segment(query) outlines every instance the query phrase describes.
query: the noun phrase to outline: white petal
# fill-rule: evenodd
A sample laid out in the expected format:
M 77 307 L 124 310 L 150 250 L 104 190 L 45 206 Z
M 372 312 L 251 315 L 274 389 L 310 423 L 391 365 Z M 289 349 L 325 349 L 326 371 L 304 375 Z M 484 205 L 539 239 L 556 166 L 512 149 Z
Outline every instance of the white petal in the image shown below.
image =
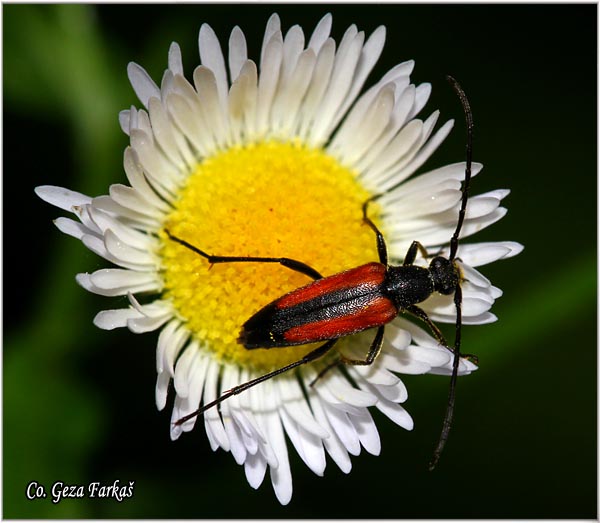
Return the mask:
M 148 201 L 144 198 L 134 189 L 128 186 L 120 184 L 114 184 L 109 187 L 109 192 L 111 199 L 121 206 L 131 210 L 135 213 L 141 215 L 145 215 L 152 218 L 162 218 L 164 215 L 164 211 L 159 211 L 151 206 L 148 205 Z
M 369 393 L 356 389 L 344 378 L 337 372 L 332 371 L 331 370 L 323 381 L 324 388 L 327 388 L 340 403 L 340 405 L 346 405 L 358 407 L 366 407 L 374 405 L 377 402 L 376 397 Z
M 346 447 L 342 443 L 336 432 L 332 428 L 326 415 L 320 399 L 314 390 L 310 387 L 308 394 L 312 410 L 318 423 L 322 426 L 329 432 L 330 436 L 323 441 L 325 448 L 334 461 L 344 473 L 349 473 L 352 466 Z
M 340 150 L 340 157 L 343 162 L 350 165 L 355 164 L 357 160 L 363 156 L 380 136 L 388 124 L 394 105 L 394 86 L 388 83 L 379 93 L 363 116 L 360 125 L 355 126 L 343 127 L 339 132 L 344 138 L 344 143 L 337 142 L 337 135 L 332 145 L 332 149 L 336 147 Z
M 119 112 L 118 118 L 120 126 L 123 131 L 126 135 L 129 135 L 131 123 L 130 115 L 131 117 L 131 111 L 129 110 L 124 110 Z
M 465 162 L 457 162 L 459 163 L 450 164 L 419 175 L 405 182 L 397 188 L 382 196 L 379 200 L 382 204 L 386 202 L 387 198 L 396 198 L 399 196 L 394 196 L 394 191 L 406 195 L 410 195 L 414 193 L 425 191 L 447 180 L 455 180 L 461 182 L 465 179 L 465 170 L 466 166 Z M 473 161 L 472 170 L 472 177 L 475 177 L 483 168 L 482 164 Z
M 264 51 L 264 58 L 261 63 L 261 69 L 258 81 L 257 106 L 256 113 L 256 131 L 261 136 L 267 132 L 272 103 L 276 90 L 278 82 L 283 55 L 283 41 L 280 33 L 278 31 L 269 41 Z
M 213 29 L 208 24 L 202 24 L 199 34 L 199 50 L 202 65 L 206 66 L 214 74 L 219 101 L 222 108 L 225 108 L 228 88 L 227 78 L 224 59 L 218 39 Z
M 431 365 L 415 359 L 408 349 L 401 351 L 396 351 L 382 352 L 378 358 L 385 367 L 389 370 L 403 374 L 416 375 L 424 374 L 431 369 Z
M 332 15 L 328 12 L 319 22 L 316 27 L 309 41 L 308 47 L 314 49 L 317 54 L 322 46 L 328 38 L 330 34 L 332 23 Z
M 157 377 L 155 392 L 155 399 L 158 410 L 162 410 L 165 406 L 166 402 L 169 382 L 171 377 L 166 373 L 160 373 Z
M 271 16 L 267 22 L 262 44 L 261 51 L 261 57 L 260 61 L 261 67 L 265 60 L 265 55 L 267 46 L 271 39 L 273 35 L 281 31 L 281 26 L 279 16 L 275 13 L 271 15 Z
M 447 243 L 454 232 L 456 225 L 455 221 L 451 223 L 440 223 L 427 229 L 423 229 L 418 232 L 418 239 L 424 246 L 428 247 L 441 245 Z M 500 220 L 507 212 L 506 208 L 500 207 L 493 212 L 486 216 L 470 220 L 465 220 L 461 233 L 461 238 L 465 238 L 479 231 Z M 417 238 L 408 239 L 405 235 L 395 236 L 395 238 L 393 233 L 388 236 L 388 249 L 392 258 L 402 258 L 406 252 L 412 240 Z
M 103 287 L 95 285 L 93 278 L 94 274 L 82 273 L 76 275 L 76 281 L 86 290 L 93 293 L 105 296 L 122 296 L 127 295 L 128 292 L 145 292 L 153 290 L 154 291 L 158 290 L 158 285 L 153 282 L 148 282 L 136 283 L 135 281 L 123 282 L 123 285 L 118 287 Z M 120 269 L 104 269 L 96 272 L 100 273 L 103 271 L 117 271 Z M 98 278 L 101 284 L 105 284 L 104 283 L 102 278 Z M 127 271 L 132 273 L 135 271 Z
M 152 135 L 152 130 L 148 114 L 146 110 L 142 109 L 137 111 L 137 118 L 133 121 L 135 121 L 135 126 L 130 129 L 130 132 L 134 130 L 140 130 L 148 135 Z
M 467 244 L 460 244 L 457 256 L 461 258 L 466 264 L 472 267 L 476 267 L 488 264 L 498 260 L 514 256 L 522 252 L 524 247 L 520 244 L 516 242 L 505 241 L 503 242 L 487 242 Z
M 60 231 L 75 238 L 80 239 L 87 234 L 94 234 L 94 231 L 92 231 L 82 224 L 73 220 L 63 217 L 59 217 L 53 222 Z
M 131 130 L 130 139 L 131 145 L 138 155 L 139 161 L 148 177 L 153 181 L 156 188 L 160 187 L 166 190 L 166 195 L 169 196 L 176 193 L 180 177 L 177 170 L 173 165 L 169 164 L 161 152 L 157 150 L 151 134 L 140 129 Z
M 232 418 L 238 428 L 244 446 L 248 454 L 255 454 L 259 453 L 259 445 L 265 445 L 266 441 L 253 414 L 249 403 L 242 405 L 240 396 L 233 396 L 228 401 Z M 239 384 L 249 381 L 249 373 L 245 370 L 239 370 L 235 367 L 235 371 L 232 376 L 229 388 Z M 249 402 L 248 394 L 247 393 L 246 397 Z
M 458 375 L 463 376 L 471 374 L 473 371 L 477 370 L 477 366 L 465 358 L 461 358 L 459 362 L 459 366 Z M 453 363 L 451 360 L 445 367 L 432 368 L 429 374 L 450 376 L 453 371 Z
M 125 288 L 146 287 L 150 289 L 157 290 L 160 285 L 155 272 L 140 272 L 123 269 L 101 269 L 90 274 L 90 279 L 93 285 L 101 289 L 110 290 Z M 142 292 L 140 291 L 130 291 L 133 292 Z
M 243 65 L 248 58 L 247 53 L 247 45 L 243 31 L 237 26 L 235 26 L 232 31 L 229 40 L 229 53 L 228 57 L 230 76 L 232 83 L 238 78 Z
M 230 450 L 237 464 L 240 465 L 244 463 L 247 457 L 247 453 L 240 430 L 233 417 L 231 410 L 231 403 L 228 399 L 221 404 L 221 416 L 223 421 L 223 425 L 230 445 Z M 231 388 L 239 383 L 239 370 L 232 366 L 228 365 L 223 367 L 222 374 L 222 389 L 227 390 Z
M 64 210 L 72 212 L 72 208 L 75 206 L 82 206 L 90 203 L 93 200 L 89 197 L 80 193 L 65 188 L 54 186 L 47 185 L 36 187 L 34 190 L 38 197 L 50 204 L 60 208 Z
M 155 316 L 149 316 L 138 318 L 134 318 L 127 320 L 127 328 L 134 333 L 141 333 L 153 331 L 159 328 L 173 316 L 172 312 L 165 311 L 163 314 Z
M 159 216 L 148 216 L 123 206 L 114 201 L 110 196 L 98 196 L 92 200 L 92 204 L 95 208 L 100 209 L 119 217 L 125 221 L 130 222 L 134 227 L 146 230 L 150 229 L 157 230 L 161 227 L 161 223 L 159 220 Z
M 256 454 L 259 449 L 259 444 L 264 446 L 267 443 L 260 429 L 251 409 L 246 406 L 242 407 L 238 397 L 236 396 L 229 399 L 229 404 L 231 409 L 231 413 L 235 422 L 239 428 L 245 447 L 250 454 Z M 242 369 L 238 382 L 233 384 L 232 386 L 248 381 L 247 372 Z
M 192 102 L 182 95 L 174 93 L 167 97 L 167 104 L 169 111 L 178 127 L 182 133 L 190 142 L 192 146 L 197 152 L 198 156 L 207 156 L 214 150 L 215 146 L 213 138 L 211 133 L 207 131 L 205 121 L 196 104 Z
M 256 65 L 252 60 L 247 60 L 242 67 L 240 74 L 230 91 L 230 119 L 231 131 L 234 139 L 245 140 L 253 140 L 255 133 L 257 94 L 258 90 L 257 81 L 258 83 Z M 240 105 L 236 109 L 234 106 L 236 103 Z
M 204 417 L 205 429 L 211 443 L 211 447 L 215 450 L 220 447 L 226 451 L 230 451 L 230 445 L 217 408 L 211 408 L 204 412 Z M 206 379 L 204 387 L 203 404 L 206 405 L 216 399 L 220 393 L 220 389 L 217 386 L 221 369 L 220 363 L 216 360 L 211 360 L 208 367 Z
M 399 324 L 397 319 L 391 323 L 386 326 L 385 337 L 384 339 L 391 345 L 395 348 L 401 350 L 407 348 L 411 341 L 411 333 L 404 328 L 403 329 L 401 324 Z
M 326 465 L 325 455 L 322 443 L 322 439 L 306 431 L 299 425 L 293 421 L 286 410 L 280 409 L 281 418 L 287 434 L 302 460 L 316 475 L 323 476 Z
M 289 415 L 292 420 L 307 431 L 313 434 L 319 438 L 327 438 L 329 434 L 322 426 L 315 421 L 309 409 L 303 392 L 299 384 L 296 380 L 283 380 L 277 380 L 277 382 L 283 408 Z
M 104 235 L 107 230 L 111 230 L 120 240 L 134 248 L 146 251 L 157 251 L 159 244 L 156 237 L 145 232 L 139 231 L 123 223 L 122 221 L 102 210 L 90 205 L 88 208 L 90 218 L 96 226 L 96 230 L 100 231 Z
M 330 80 L 331 75 L 335 58 L 335 43 L 332 39 L 328 39 L 319 51 L 310 84 L 300 109 L 298 134 L 309 143 L 311 135 L 313 123 L 317 115 L 318 108 Z
M 378 392 L 381 396 L 390 401 L 396 403 L 402 403 L 406 401 L 408 397 L 408 393 L 406 388 L 402 381 L 399 379 L 397 384 L 393 386 L 389 386 L 379 385 L 376 387 Z
M 497 316 L 492 313 L 485 311 L 478 315 L 474 316 L 463 316 L 462 321 L 462 325 L 478 325 L 492 323 L 497 321 Z M 431 320 L 435 322 L 446 323 L 455 323 L 456 315 L 447 315 L 439 314 L 434 312 L 428 311 L 428 316 L 429 314 Z
M 179 45 L 174 41 L 170 46 L 168 54 L 168 66 L 170 71 L 174 74 L 179 74 L 183 75 L 183 68 L 181 52 Z
M 449 179 L 425 189 L 405 194 L 398 190 L 394 191 L 393 195 L 386 197 L 386 209 L 398 209 L 395 213 L 389 212 L 385 213 L 387 223 L 391 224 L 394 229 L 400 231 L 414 230 L 431 225 L 434 219 L 436 225 L 441 222 L 440 213 L 457 207 L 462 195 L 460 181 Z M 421 223 L 407 229 L 405 222 L 414 220 Z M 455 222 L 458 215 L 458 208 L 453 213 L 451 221 Z
M 475 269 L 463 263 L 459 263 L 464 278 L 469 282 L 478 287 L 484 288 L 488 288 L 491 286 L 491 282 L 485 276 Z
M 298 59 L 296 68 L 292 73 L 290 77 L 280 89 L 278 89 L 277 97 L 273 104 L 272 113 L 273 124 L 274 129 L 286 135 L 294 133 L 294 121 L 298 118 L 298 114 L 301 109 L 301 105 L 311 80 L 316 61 L 316 57 L 313 51 L 310 49 L 303 52 Z
M 283 505 L 288 504 L 291 499 L 293 490 L 291 473 L 288 455 L 287 445 L 285 439 L 280 417 L 275 409 L 279 400 L 276 389 L 271 381 L 267 381 L 263 385 L 262 393 L 265 400 L 265 407 L 270 409 L 269 413 L 265 416 L 267 437 L 268 440 L 278 461 L 278 467 L 271 466 L 270 471 L 271 481 L 278 501 Z
M 174 384 L 175 390 L 178 396 L 185 398 L 189 395 L 189 378 L 194 364 L 194 360 L 199 356 L 199 351 L 197 343 L 193 342 L 188 345 L 179 358 L 176 363 L 175 369 Z
M 252 387 L 247 393 L 240 396 L 240 400 L 243 401 L 245 395 L 246 401 L 250 401 L 250 408 L 254 416 L 255 421 L 255 425 L 261 435 L 258 448 L 259 452 L 263 456 L 270 467 L 276 468 L 280 465 L 278 459 L 268 439 L 268 432 L 267 417 L 271 415 L 276 407 L 273 403 L 273 399 L 260 387 Z M 257 376 L 248 374 L 244 378 L 246 381 Z M 268 388 L 271 386 L 268 381 L 264 386 Z
M 360 442 L 355 430 L 349 418 L 347 413 L 339 409 L 325 401 L 322 401 L 321 403 L 325 415 L 332 429 L 334 434 L 336 434 L 346 450 L 351 454 L 356 456 L 360 454 Z M 319 396 L 321 396 L 319 388 Z
M 393 386 L 399 384 L 399 378 L 385 369 L 376 361 L 371 365 L 367 365 L 363 366 L 359 365 L 355 366 L 351 366 L 348 370 L 353 377 L 356 374 L 373 385 L 382 386 Z M 359 358 L 364 358 L 365 354 L 363 349 L 359 354 L 355 355 Z
M 110 330 L 121 327 L 126 327 L 129 319 L 141 316 L 139 312 L 132 308 L 125 309 L 117 309 L 101 311 L 96 315 L 93 321 L 94 325 L 105 330 Z
M 405 179 L 412 174 L 430 157 L 446 138 L 454 125 L 454 120 L 447 121 L 420 149 L 418 153 L 407 163 L 399 168 L 395 166 L 396 171 L 386 177 L 386 182 L 382 184 L 382 190 L 388 190 L 398 184 L 400 181 Z
M 134 248 L 128 245 L 119 238 L 110 230 L 106 230 L 104 237 L 104 244 L 107 250 L 119 264 L 127 264 L 131 266 L 137 266 L 149 268 L 153 268 L 158 265 L 157 260 L 154 254 L 149 252 Z
M 464 317 L 476 316 L 488 310 L 494 302 L 493 298 L 488 294 L 481 292 L 472 293 L 463 289 L 462 312 Z M 422 308 L 432 313 L 441 315 L 456 316 L 455 308 L 452 296 L 443 296 L 436 293 L 421 304 Z
M 381 172 L 385 167 L 385 162 L 382 163 L 382 156 L 384 151 L 387 151 L 388 160 L 386 165 L 390 165 L 404 154 L 402 153 L 391 154 L 392 149 L 390 143 L 395 139 L 399 140 L 405 151 L 409 146 L 402 143 L 404 142 L 396 138 L 398 134 L 404 126 L 409 112 L 413 106 L 415 94 L 415 90 L 414 85 L 402 86 L 397 82 L 390 84 L 395 86 L 395 99 L 393 111 L 385 132 L 362 157 L 358 159 L 355 165 L 357 170 L 364 173 L 363 175 L 366 179 L 375 172 Z M 359 99 L 352 109 L 346 121 L 347 122 L 354 116 L 360 104 L 366 99 L 367 95 L 371 90 L 370 90 Z M 391 155 L 393 160 L 388 159 Z
M 174 362 L 179 352 L 187 340 L 190 334 L 188 330 L 183 326 L 179 320 L 174 319 L 162 330 L 159 336 L 157 347 L 156 360 L 158 373 L 167 372 L 170 377 L 174 377 Z
M 380 184 L 382 180 L 389 177 L 389 172 L 416 151 L 420 145 L 423 134 L 423 122 L 419 120 L 412 120 L 401 130 L 381 152 L 369 169 L 364 172 L 363 176 L 365 183 L 376 184 Z M 394 189 L 391 189 L 405 178 L 395 175 L 389 180 L 386 194 L 392 194 Z M 377 191 L 381 191 L 380 187 Z
M 336 114 L 350 90 L 361 52 L 364 39 L 364 33 L 358 33 L 356 28 L 353 24 L 346 32 L 340 44 L 335 60 L 330 82 L 319 106 L 313 126 L 310 139 L 310 144 L 319 145 L 325 142 L 336 118 Z
M 267 467 L 267 463 L 264 457 L 260 454 L 256 454 L 252 455 L 248 455 L 244 464 L 244 468 L 247 481 L 252 488 L 257 489 L 263 482 Z
M 149 102 L 149 114 L 152 126 L 154 137 L 163 152 L 172 164 L 179 170 L 179 174 L 183 174 L 187 169 L 185 162 L 179 152 L 179 148 L 172 131 L 173 126 L 167 115 L 162 103 L 157 98 L 151 98 Z
M 212 70 L 204 66 L 200 66 L 195 69 L 193 74 L 194 84 L 198 93 L 198 99 L 200 100 L 207 127 L 214 136 L 216 144 L 220 146 L 225 146 L 227 142 L 227 125 L 222 106 L 219 101 L 220 93 L 217 79 Z
M 152 96 L 160 98 L 160 90 L 156 84 L 142 67 L 133 62 L 130 62 L 127 67 L 127 73 L 131 84 L 138 98 L 143 105 L 147 107 L 148 101 Z
M 284 39 L 281 80 L 286 81 L 288 80 L 296 66 L 298 59 L 304 48 L 304 34 L 299 25 L 293 25 L 288 31 Z
M 344 102 L 338 110 L 337 114 L 331 123 L 329 129 L 331 133 L 346 113 L 360 91 L 369 73 L 370 73 L 382 52 L 386 36 L 386 30 L 384 26 L 379 26 L 371 35 L 362 48 L 361 55 L 354 74 L 352 84 Z
M 379 455 L 381 448 L 381 441 L 375 424 L 367 408 L 365 408 L 359 415 L 355 414 L 348 414 L 349 418 L 354 427 L 360 441 L 366 451 L 373 455 Z
M 182 400 L 179 405 L 177 410 L 173 410 L 172 421 L 176 421 L 196 411 L 199 407 L 205 384 L 208 368 L 212 357 L 202 353 L 197 342 L 193 340 L 187 347 L 182 356 L 191 351 L 188 369 L 185 378 L 179 378 L 187 381 L 186 388 L 188 393 L 185 397 L 177 396 Z M 177 426 L 178 431 L 190 431 L 194 428 L 199 416 L 194 416 L 179 426 Z M 179 377 L 176 369 L 176 379 Z M 172 430 L 177 427 L 172 425 Z M 179 376 L 181 376 L 180 370 Z
M 411 111 L 408 116 L 409 119 L 417 115 L 423 108 L 428 100 L 431 93 L 432 87 L 430 83 L 424 83 L 419 85 L 416 89 L 415 98 L 415 102 Z
M 378 402 L 376 405 L 377 409 L 379 410 L 395 423 L 407 430 L 412 430 L 414 427 L 414 423 L 411 417 L 406 410 L 395 402 L 393 402 L 387 399 L 380 393 L 379 389 L 374 387 L 362 379 L 359 385 L 363 388 L 378 396 Z

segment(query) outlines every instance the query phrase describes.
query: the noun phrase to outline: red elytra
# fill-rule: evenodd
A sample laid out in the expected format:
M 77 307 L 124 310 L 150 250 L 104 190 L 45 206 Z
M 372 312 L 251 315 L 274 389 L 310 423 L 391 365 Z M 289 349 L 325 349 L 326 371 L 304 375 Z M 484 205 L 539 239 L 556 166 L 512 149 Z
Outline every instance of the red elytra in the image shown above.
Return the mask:
M 328 277 L 319 279 L 287 294 L 273 301 L 254 314 L 242 327 L 240 341 L 247 349 L 274 348 L 305 344 L 337 338 L 387 324 L 398 315 L 399 310 L 388 291 L 390 280 L 390 269 L 383 263 L 372 262 Z
M 386 268 L 383 264 L 375 262 L 371 262 L 364 265 L 324 278 L 315 281 L 305 286 L 295 290 L 285 295 L 276 301 L 278 309 L 285 308 L 294 306 L 331 292 L 344 290 L 352 287 L 363 286 L 378 287 L 383 281 L 386 274 Z
M 397 316 L 398 312 L 391 301 L 387 298 L 379 296 L 371 299 L 365 307 L 346 315 L 330 319 L 313 322 L 297 327 L 292 328 L 285 332 L 284 337 L 286 341 L 296 343 L 309 343 L 342 337 L 358 332 L 387 324 Z

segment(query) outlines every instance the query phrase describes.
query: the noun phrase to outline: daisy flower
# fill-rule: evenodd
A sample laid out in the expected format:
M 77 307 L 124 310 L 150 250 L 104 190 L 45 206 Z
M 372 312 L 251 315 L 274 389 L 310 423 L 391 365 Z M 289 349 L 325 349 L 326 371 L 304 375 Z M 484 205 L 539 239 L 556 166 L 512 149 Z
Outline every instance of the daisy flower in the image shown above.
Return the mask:
M 64 188 L 45 186 L 35 189 L 40 198 L 76 216 L 76 220 L 60 216 L 54 224 L 115 266 L 77 275 L 75 280 L 88 291 L 108 297 L 121 297 L 117 308 L 99 312 L 93 322 L 102 329 L 125 327 L 136 333 L 158 330 L 156 405 L 165 409 L 170 388 L 174 396 L 173 423 L 219 397 L 226 390 L 304 357 L 312 347 L 247 350 L 237 342 L 241 327 L 256 311 L 278 297 L 309 282 L 308 276 L 271 263 L 208 264 L 202 257 L 169 238 L 168 232 L 213 255 L 285 257 L 303 261 L 326 276 L 378 259 L 374 232 L 362 222 L 361 206 L 371 195 L 385 193 L 370 209 L 370 216 L 385 235 L 391 260 L 401 261 L 413 239 L 419 241 L 432 253 L 449 253 L 446 245 L 455 229 L 465 165 L 458 163 L 411 177 L 445 139 L 454 124 L 451 120 L 438 127 L 438 111 L 419 119 L 431 91 L 430 84 L 411 84 L 412 61 L 399 63 L 366 90 L 362 89 L 383 48 L 386 28 L 380 27 L 367 37 L 352 24 L 337 44 L 330 36 L 332 17 L 325 15 L 308 38 L 297 24 L 283 34 L 277 14 L 268 19 L 259 60 L 249 59 L 243 31 L 233 28 L 225 52 L 211 27 L 203 24 L 199 33 L 200 65 L 194 69 L 191 81 L 185 77 L 179 45 L 173 43 L 168 52 L 168 67 L 158 85 L 139 64 L 129 63 L 127 74 L 143 108 L 132 107 L 119 114 L 120 125 L 131 141 L 124 154 L 124 168 L 129 185 L 113 184 L 106 195 L 91 197 Z M 179 425 L 171 423 L 170 434 L 173 439 L 201 423 L 212 448 L 230 451 L 252 487 L 259 488 L 268 471 L 278 501 L 286 505 L 293 494 L 287 440 L 314 474 L 323 475 L 327 456 L 346 474 L 362 448 L 373 455 L 380 453 L 380 438 L 369 409 L 374 407 L 408 431 L 414 422 L 402 405 L 408 394 L 398 374 L 451 374 L 452 352 L 441 346 L 423 327 L 398 316 L 387 328 L 382 352 L 372 366 L 334 368 L 310 387 L 319 372 L 339 354 L 363 359 L 374 332 L 365 332 L 340 340 L 331 355 L 260 384 Z M 489 309 L 502 292 L 474 268 L 519 253 L 521 246 L 513 242 L 460 244 L 463 276 L 463 324 L 483 324 L 496 320 Z M 499 205 L 509 191 L 497 190 L 470 198 L 461 237 L 466 237 L 499 220 L 507 211 Z M 453 297 L 435 295 L 420 305 L 434 322 L 455 322 Z M 477 367 L 462 359 L 459 374 L 468 374 Z M 429 264 L 419 256 L 416 264 Z M 474 175 L 482 168 L 474 163 Z

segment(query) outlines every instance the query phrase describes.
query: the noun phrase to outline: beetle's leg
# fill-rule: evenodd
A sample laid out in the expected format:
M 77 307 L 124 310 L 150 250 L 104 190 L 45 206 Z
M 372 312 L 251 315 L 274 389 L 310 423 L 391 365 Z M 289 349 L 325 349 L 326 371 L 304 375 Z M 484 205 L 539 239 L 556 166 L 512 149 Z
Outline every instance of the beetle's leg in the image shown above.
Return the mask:
M 282 257 L 278 258 L 268 257 L 252 257 L 230 256 L 220 256 L 210 255 L 186 241 L 171 234 L 166 228 L 165 231 L 170 239 L 180 244 L 198 254 L 208 260 L 210 264 L 221 263 L 248 262 L 277 263 L 294 271 L 299 272 L 313 279 L 321 279 L 323 276 L 317 271 L 305 263 L 293 259 Z
M 453 352 L 455 352 L 453 348 L 449 346 L 443 335 L 439 329 L 432 320 L 428 317 L 427 313 L 417 306 L 413 305 L 406 308 L 405 310 L 421 320 L 428 325 L 434 336 L 439 343 Z
M 332 369 L 342 364 L 353 365 L 371 365 L 380 353 L 383 344 L 384 326 L 380 326 L 368 352 L 365 360 L 349 359 L 342 355 L 330 363 L 320 371 L 314 379 L 310 382 L 309 386 L 312 387 L 320 379 Z
M 197 410 L 181 418 L 173 423 L 177 426 L 179 426 L 209 409 L 219 404 L 232 396 L 239 394 L 256 385 L 299 366 L 313 361 L 325 355 L 334 345 L 339 339 L 334 339 L 328 341 L 307 354 L 301 359 L 264 375 L 234 387 L 225 392 L 215 400 L 206 404 Z
M 416 258 L 417 250 L 418 250 L 426 261 L 429 257 L 428 253 L 424 246 L 418 241 L 413 241 L 411 245 L 408 250 L 403 263 L 404 266 L 411 265 L 413 264 Z
M 461 358 L 466 359 L 475 364 L 476 365 L 480 364 L 479 363 L 479 359 L 477 355 L 469 353 L 462 353 L 460 354 Z
M 381 351 L 383 343 L 385 327 L 383 325 L 379 327 L 367 354 L 366 358 L 363 360 L 355 359 L 351 359 L 344 356 L 340 354 L 340 362 L 347 365 L 371 365 L 375 360 Z
M 309 384 L 309 387 L 313 387 L 316 383 L 332 369 L 338 366 L 342 363 L 340 358 L 338 357 L 323 368 L 317 375 Z
M 379 231 L 377 227 L 371 220 L 367 214 L 368 204 L 379 196 L 375 196 L 365 201 L 362 207 L 363 215 L 363 221 L 368 224 L 375 233 L 377 240 L 377 246 L 379 258 L 382 264 L 387 265 L 388 261 L 388 257 L 386 243 L 383 234 Z
M 454 353 L 456 348 L 449 346 L 438 327 L 433 322 L 423 310 L 418 307 L 413 305 L 414 306 L 407 307 L 405 310 L 420 319 L 428 325 L 434 336 L 439 343 L 449 350 Z M 478 363 L 478 357 L 473 354 L 465 354 L 461 353 L 460 356 L 461 358 L 465 358 L 471 361 L 476 364 Z

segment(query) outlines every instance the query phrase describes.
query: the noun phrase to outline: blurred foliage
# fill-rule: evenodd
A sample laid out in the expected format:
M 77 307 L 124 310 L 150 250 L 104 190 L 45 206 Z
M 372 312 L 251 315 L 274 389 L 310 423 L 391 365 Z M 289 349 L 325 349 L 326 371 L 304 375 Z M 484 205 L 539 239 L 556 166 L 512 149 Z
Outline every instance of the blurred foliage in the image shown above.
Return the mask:
M 596 5 L 302 5 L 153 5 L 3 5 L 4 150 L 4 212 L 3 509 L 5 518 L 361 517 L 414 518 L 593 518 L 596 514 L 596 113 Z M 488 326 L 464 329 L 463 348 L 480 356 L 481 370 L 459 382 L 458 411 L 448 448 L 436 473 L 428 473 L 425 468 L 441 424 L 448 381 L 434 376 L 405 377 L 411 395 L 407 405 L 417 424 L 409 434 L 376 414 L 382 437 L 383 458 L 363 455 L 353 461 L 353 472 L 346 477 L 330 462 L 324 478 L 317 478 L 293 456 L 294 497 L 289 507 L 278 506 L 267 478 L 257 493 L 248 488 L 242 471 L 226 453 L 212 453 L 200 429 L 173 443 L 168 438 L 169 413 L 154 411 L 154 335 L 99 331 L 90 323 L 97 309 L 121 306 L 119 301 L 88 295 L 74 283 L 74 274 L 103 267 L 103 261 L 54 229 L 50 221 L 61 213 L 35 198 L 33 187 L 44 184 L 62 185 L 92 195 L 105 193 L 108 185 L 125 181 L 120 160 L 127 141 L 118 128 L 117 113 L 136 101 L 125 74 L 127 61 L 138 61 L 159 82 L 171 40 L 180 42 L 188 75 L 198 61 L 196 34 L 202 22 L 210 23 L 224 44 L 233 25 L 240 25 L 248 37 L 250 56 L 257 57 L 267 17 L 276 9 L 286 29 L 297 22 L 309 32 L 327 10 L 334 14 L 334 34 L 338 39 L 351 22 L 369 32 L 382 23 L 388 26 L 387 44 L 373 79 L 403 59 L 416 59 L 415 82 L 431 81 L 435 90 L 427 107 L 461 119 L 457 100 L 442 78 L 448 72 L 459 79 L 470 96 L 476 123 L 475 157 L 487 167 L 472 183 L 475 194 L 503 186 L 511 188 L 508 217 L 477 236 L 478 241 L 517 240 L 527 247 L 519 257 L 484 267 L 485 274 L 506 293 L 493 308 L 500 321 Z M 135 480 L 134 496 L 126 501 L 75 499 L 52 504 L 49 489 L 54 482 L 86 485 L 93 480 L 111 485 L 117 478 L 123 485 Z M 461 160 L 465 135 L 456 130 L 425 168 Z M 30 480 L 47 486 L 48 498 L 29 501 L 24 494 Z

